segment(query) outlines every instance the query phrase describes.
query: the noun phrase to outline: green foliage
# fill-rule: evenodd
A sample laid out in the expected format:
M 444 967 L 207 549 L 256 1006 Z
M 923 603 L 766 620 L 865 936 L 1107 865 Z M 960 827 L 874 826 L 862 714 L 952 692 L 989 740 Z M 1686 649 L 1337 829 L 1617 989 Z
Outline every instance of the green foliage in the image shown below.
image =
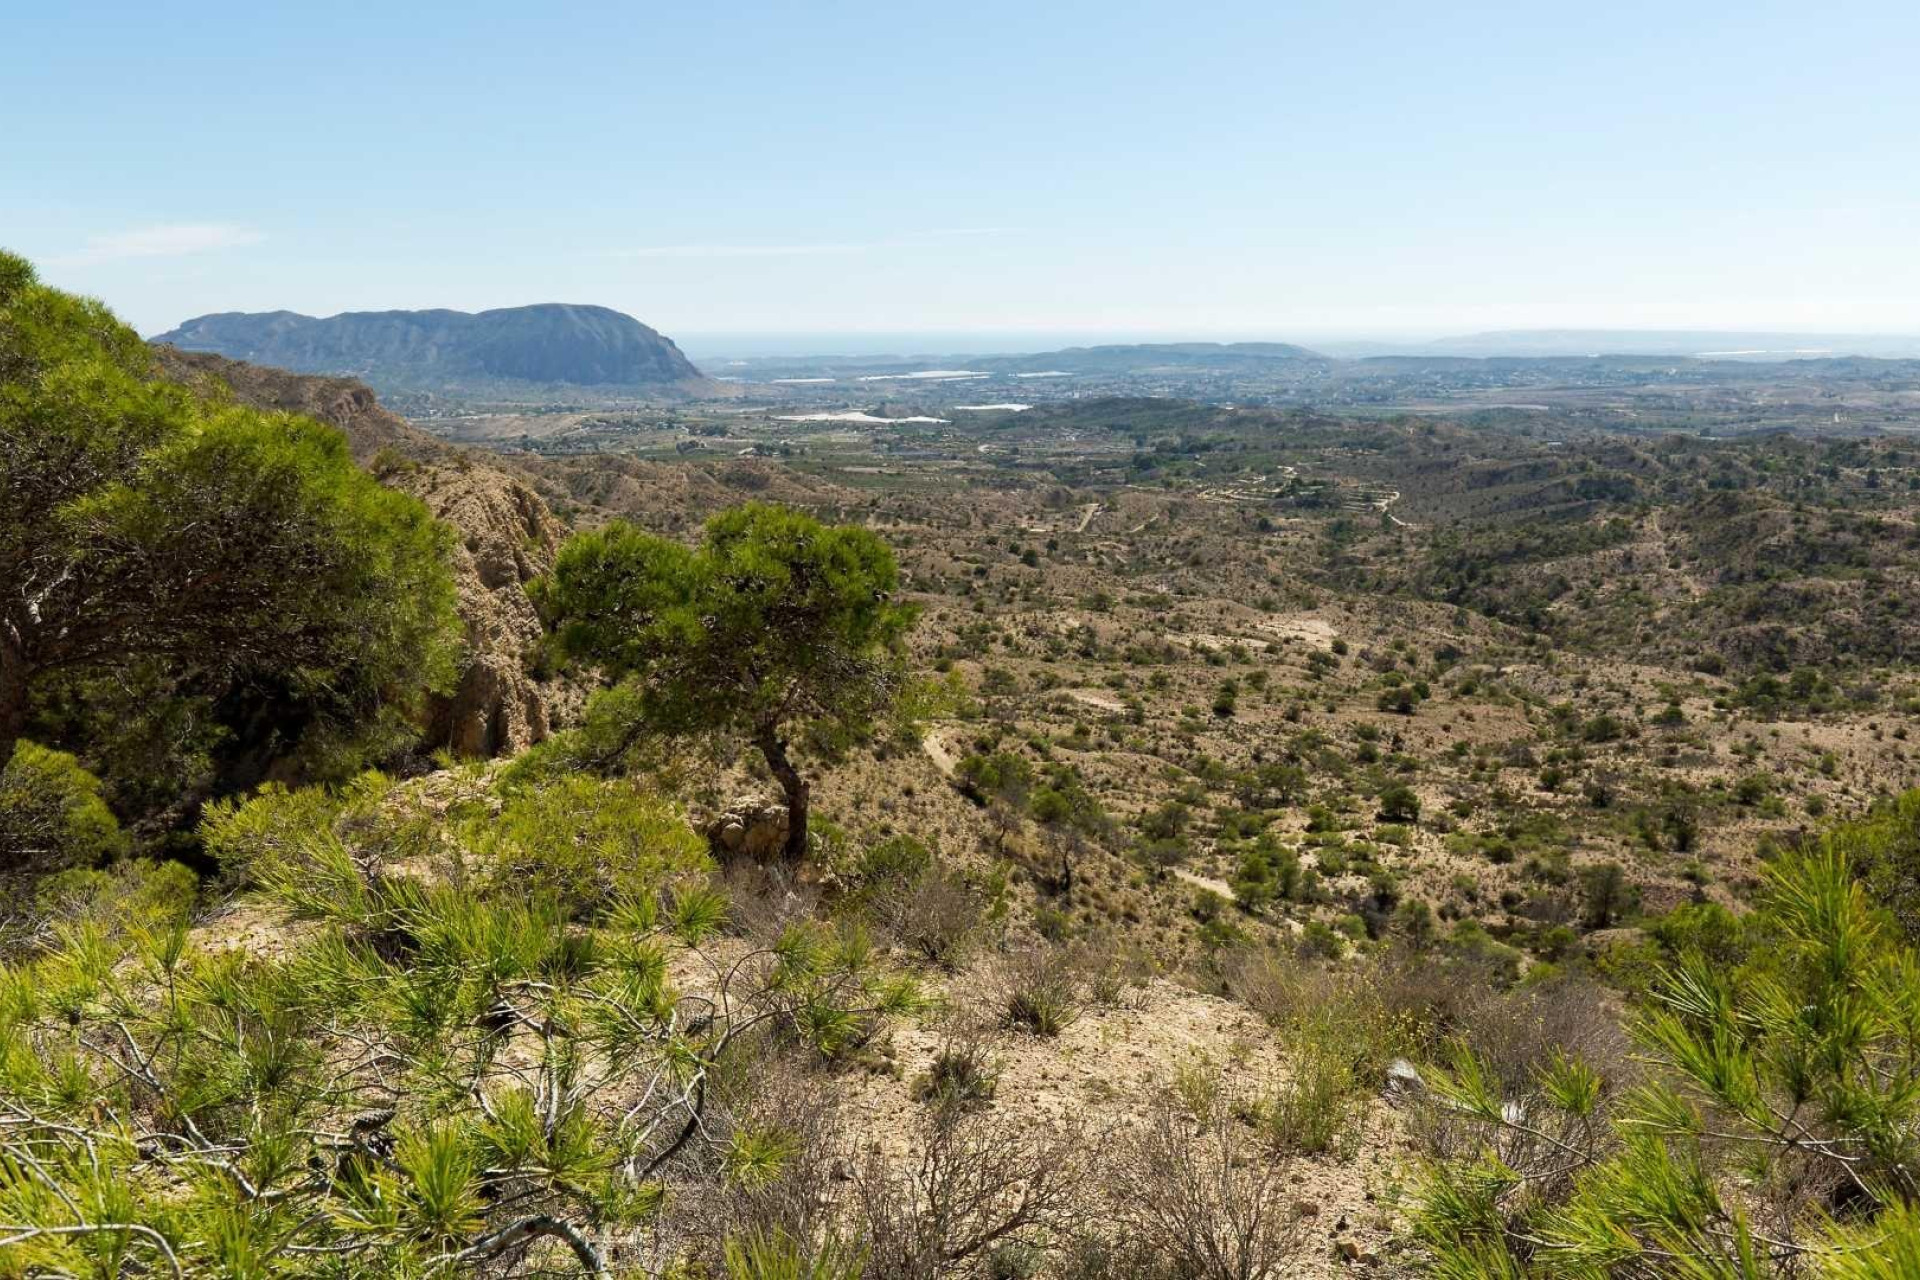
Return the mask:
M 129 843 L 101 796 L 101 783 L 72 756 L 22 740 L 0 773 L 0 876 L 14 874 L 39 875 L 71 868 L 93 867 L 125 854 Z
M 964 790 L 981 804 L 998 803 L 1019 811 L 1024 811 L 1035 782 L 1035 772 L 1024 757 L 1008 752 L 995 752 L 988 755 L 970 755 L 961 760 L 956 768 L 956 774 Z
M 268 782 L 251 797 L 219 800 L 205 807 L 199 832 L 204 850 L 217 866 L 222 883 L 235 887 L 296 881 L 310 868 L 322 845 L 337 845 L 338 830 L 354 825 L 370 831 L 393 787 L 390 778 L 371 771 L 338 788 L 312 787 L 294 789 Z M 380 826 L 388 853 L 404 833 L 391 826 Z
M 227 759 L 296 756 L 308 770 L 336 774 L 412 738 L 409 720 L 424 692 L 450 683 L 459 638 L 445 532 L 416 500 L 383 487 L 353 465 L 340 432 L 303 418 L 207 401 L 153 377 L 145 344 L 99 304 L 39 285 L 21 260 L 0 254 L 8 287 L 0 303 L 0 561 L 0 757 L 10 756 L 35 704 L 54 709 L 72 740 L 94 746 L 122 742 L 131 731 L 168 728 L 165 718 L 131 713 L 184 701 L 196 707 L 201 747 L 212 741 Z M 98 680 L 109 670 L 117 677 L 118 700 Z
M 1261 1104 L 1257 1113 L 1262 1133 L 1271 1145 L 1283 1152 L 1308 1156 L 1351 1155 L 1360 1138 L 1361 1099 L 1356 1064 L 1338 1043 L 1308 1035 L 1294 1036 L 1285 1079 Z
M 1421 803 L 1417 793 L 1404 784 L 1395 784 L 1383 791 L 1379 798 L 1379 814 L 1382 821 L 1397 824 L 1410 824 L 1418 821 L 1421 810 Z
M 1890 1259 L 1920 1256 L 1913 1205 L 1920 1140 L 1920 1068 L 1911 1050 L 1920 1037 L 1920 956 L 1890 929 L 1852 872 L 1845 851 L 1862 833 L 1843 829 L 1815 848 L 1768 867 L 1764 900 L 1747 932 L 1763 932 L 1769 945 L 1745 950 L 1720 918 L 1704 914 L 1666 922 L 1664 937 L 1681 948 L 1633 1026 L 1634 1038 L 1661 1069 L 1649 1082 L 1617 1101 L 1592 1067 L 1564 1055 L 1539 1072 L 1532 1099 L 1510 1099 L 1484 1064 L 1464 1051 L 1429 1081 L 1446 1112 L 1481 1129 L 1479 1156 L 1436 1164 L 1429 1177 L 1417 1225 L 1440 1274 L 1535 1276 L 1625 1274 L 1731 1277 L 1905 1275 Z M 1823 1211 L 1844 1205 L 1844 1223 L 1821 1232 Z
M 1243 854 L 1232 881 L 1236 901 L 1246 911 L 1258 913 L 1275 901 L 1297 901 L 1303 898 L 1306 885 L 1299 856 L 1296 852 L 1281 845 L 1269 835 L 1262 834 Z
M 886 968 L 861 932 L 803 921 L 766 946 L 727 943 L 723 958 L 708 952 L 727 906 L 706 884 L 704 852 L 668 806 L 626 783 L 579 777 L 522 785 L 503 799 L 469 773 L 400 788 L 377 776 L 329 793 L 272 789 L 248 804 L 218 806 L 207 818 L 209 846 L 268 895 L 255 909 L 303 920 L 262 949 L 198 945 L 185 927 L 193 880 L 183 869 L 131 862 L 54 878 L 42 890 L 53 916 L 42 945 L 0 969 L 0 1218 L 8 1226 L 0 1272 L 87 1274 L 298 1275 L 412 1275 L 604 1270 L 600 1242 L 628 1238 L 664 1209 L 663 1179 L 703 1180 L 709 1194 L 758 1195 L 800 1157 L 794 1129 L 747 1120 L 714 1100 L 715 1080 L 784 1053 L 833 1056 L 867 1043 L 888 1015 L 918 1007 L 916 988 Z M 799 1273 L 743 1240 L 735 1264 L 761 1276 L 857 1274 L 856 1255 L 815 1253 Z M 676 973 L 700 974 L 695 990 L 681 990 Z
M 1866 886 L 1872 899 L 1889 910 L 1909 941 L 1920 945 L 1920 791 L 1910 791 L 1892 800 L 1861 821 L 1840 825 L 1826 835 L 1826 845 L 1835 855 L 1845 857 Z
M 1607 862 L 1583 868 L 1579 875 L 1582 905 L 1582 924 L 1589 929 L 1606 929 L 1632 913 L 1638 907 L 1639 889 L 1627 880 L 1625 870 L 1616 862 Z
M 833 1239 L 811 1251 L 782 1231 L 777 1230 L 770 1234 L 758 1233 L 742 1238 L 731 1238 L 725 1243 L 724 1258 L 727 1280 L 859 1280 L 865 1269 L 864 1254 Z
M 600 665 L 611 677 L 635 682 L 631 708 L 636 730 L 670 737 L 718 733 L 742 734 L 759 748 L 787 795 L 790 815 L 787 855 L 796 859 L 806 852 L 807 785 L 789 760 L 786 733 L 797 722 L 830 749 L 865 735 L 893 704 L 902 683 L 898 648 L 916 613 L 894 599 L 900 575 L 886 543 L 862 528 L 825 526 L 807 515 L 767 504 L 750 503 L 712 517 L 696 550 L 619 523 L 568 540 L 552 573 L 534 592 L 565 653 Z
M 191 870 L 180 863 L 125 859 L 101 869 L 73 869 L 42 878 L 35 887 L 35 910 L 43 919 L 68 925 L 84 923 L 112 931 L 168 928 L 187 918 L 199 894 L 199 882 Z
M 710 867 L 706 843 L 690 829 L 679 809 L 632 782 L 575 775 L 508 799 L 498 815 L 472 818 L 467 839 L 487 880 L 497 886 L 552 898 L 577 919 L 601 918 L 620 901 L 661 885 L 687 885 Z

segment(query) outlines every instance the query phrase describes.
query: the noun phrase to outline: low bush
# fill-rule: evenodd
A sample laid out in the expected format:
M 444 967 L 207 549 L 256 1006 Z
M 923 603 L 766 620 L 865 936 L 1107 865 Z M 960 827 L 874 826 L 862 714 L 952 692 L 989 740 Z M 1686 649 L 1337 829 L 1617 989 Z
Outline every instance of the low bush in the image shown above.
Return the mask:
M 21 740 L 0 773 L 0 876 L 14 875 L 32 877 L 73 868 L 95 867 L 127 853 L 129 841 L 101 796 L 101 783 L 72 756 Z
M 915 1093 L 920 1100 L 936 1107 L 972 1108 L 982 1106 L 991 1101 L 997 1089 L 1000 1071 L 987 1036 L 976 1029 L 961 1029 L 948 1034 L 927 1070 L 915 1083 Z
M 1082 982 L 1075 957 L 1061 947 L 1033 948 L 1014 958 L 1004 981 L 1003 1007 L 1007 1023 L 1014 1028 L 1045 1037 L 1056 1037 L 1079 1017 Z

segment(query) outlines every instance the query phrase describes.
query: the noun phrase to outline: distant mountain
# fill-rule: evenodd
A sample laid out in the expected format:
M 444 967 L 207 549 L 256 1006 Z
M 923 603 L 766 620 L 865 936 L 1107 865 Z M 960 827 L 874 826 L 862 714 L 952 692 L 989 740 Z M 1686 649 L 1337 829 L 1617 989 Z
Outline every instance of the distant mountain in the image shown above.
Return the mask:
M 299 372 L 354 376 L 379 389 L 473 389 L 501 383 L 566 385 L 604 389 L 694 389 L 705 380 L 671 340 L 626 314 L 596 305 L 542 304 L 469 313 L 450 310 L 351 312 L 321 319 L 290 312 L 212 314 L 192 319 L 153 341 Z
M 751 380 L 797 380 L 815 376 L 907 379 L 933 372 L 1017 375 L 1059 372 L 1092 375 L 1152 375 L 1156 373 L 1227 373 L 1266 370 L 1285 365 L 1300 366 L 1329 364 L 1329 357 L 1304 347 L 1276 342 L 1180 342 L 1096 345 L 1017 354 L 887 354 L 748 357 L 709 363 L 708 367 Z
M 1763 361 L 1779 361 L 1847 356 L 1909 359 L 1920 355 L 1920 336 L 1731 331 L 1655 330 L 1521 330 L 1479 333 L 1393 347 L 1393 354 L 1418 355 L 1549 357 L 1604 355 L 1656 355 Z

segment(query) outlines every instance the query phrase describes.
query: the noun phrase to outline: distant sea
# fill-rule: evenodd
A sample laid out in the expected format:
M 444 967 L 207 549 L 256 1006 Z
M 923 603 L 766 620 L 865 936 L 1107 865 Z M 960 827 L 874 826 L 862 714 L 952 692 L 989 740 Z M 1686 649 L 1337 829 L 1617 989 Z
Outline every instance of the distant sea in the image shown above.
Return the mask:
M 1026 331 L 772 332 L 711 333 L 678 331 L 671 335 L 682 351 L 695 363 L 710 363 L 722 358 L 973 354 L 1008 355 L 1050 351 L 1071 347 L 1127 343 L 1192 341 L 1192 333 Z
M 1332 356 L 1353 358 L 1384 355 L 1498 357 L 1572 357 L 1606 355 L 1690 356 L 1711 359 L 1778 361 L 1851 355 L 1905 359 L 1920 358 L 1920 336 L 1702 330 L 1524 330 L 1462 335 L 1373 335 L 1257 332 L 1217 333 L 1124 331 L 960 330 L 680 333 L 672 335 L 686 356 L 708 369 L 728 359 L 779 357 L 913 357 L 1016 355 L 1098 345 L 1181 342 L 1288 341 Z

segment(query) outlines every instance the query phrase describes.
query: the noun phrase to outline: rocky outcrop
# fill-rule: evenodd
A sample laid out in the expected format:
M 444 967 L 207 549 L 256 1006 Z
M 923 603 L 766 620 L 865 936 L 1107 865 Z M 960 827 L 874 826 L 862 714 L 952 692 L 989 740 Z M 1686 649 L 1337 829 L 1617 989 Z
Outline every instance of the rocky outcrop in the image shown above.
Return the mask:
M 776 856 L 784 847 L 788 830 L 788 814 L 783 805 L 759 796 L 748 795 L 735 798 L 705 829 L 705 834 L 720 858 L 743 857 L 765 862 Z
M 156 350 L 160 372 L 177 381 L 203 386 L 256 407 L 300 413 L 334 425 L 347 435 L 352 454 L 386 485 L 415 496 L 459 535 L 450 560 L 467 641 L 467 664 L 454 691 L 431 707 L 429 743 L 468 756 L 511 755 L 545 738 L 555 726 L 556 709 L 571 702 L 567 689 L 532 677 L 527 666 L 542 637 L 542 626 L 524 586 L 549 569 L 566 530 L 534 491 L 484 457 L 440 443 L 381 407 L 369 388 L 347 379 L 315 377 L 162 347 Z
M 541 499 L 518 480 L 483 466 L 466 465 L 430 464 L 382 476 L 385 483 L 420 498 L 434 514 L 461 535 L 451 560 L 468 646 L 468 664 L 454 693 L 434 707 L 430 738 L 464 756 L 510 755 L 544 739 L 553 727 L 553 705 L 560 692 L 534 680 L 525 669 L 542 638 L 542 625 L 524 586 L 549 569 L 565 532 Z

